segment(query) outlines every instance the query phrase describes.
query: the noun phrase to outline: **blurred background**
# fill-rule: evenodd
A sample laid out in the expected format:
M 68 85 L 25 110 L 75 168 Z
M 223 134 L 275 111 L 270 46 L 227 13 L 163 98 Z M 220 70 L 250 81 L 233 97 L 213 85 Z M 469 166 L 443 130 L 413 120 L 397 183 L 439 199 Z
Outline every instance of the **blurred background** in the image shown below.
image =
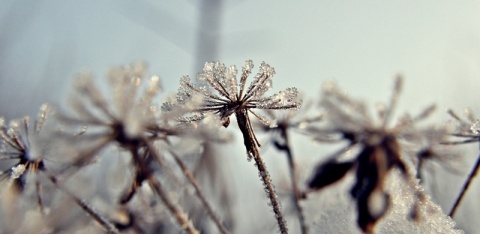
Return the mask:
M 293 86 L 304 92 L 306 99 L 317 99 L 323 82 L 333 80 L 355 97 L 361 97 L 372 103 L 388 101 L 395 75 L 402 74 L 405 78 L 404 90 L 399 105 L 399 113 L 406 111 L 416 113 L 431 103 L 436 103 L 438 108 L 433 121 L 441 122 L 449 119 L 446 111 L 449 107 L 461 113 L 465 107 L 470 107 L 480 116 L 480 2 L 476 1 L 357 1 L 234 1 L 212 0 L 150 1 L 13 1 L 3 0 L 0 9 L 0 115 L 8 119 L 35 114 L 42 103 L 49 102 L 64 105 L 72 86 L 72 80 L 79 71 L 91 71 L 98 77 L 103 77 L 109 67 L 141 60 L 148 62 L 150 74 L 161 76 L 164 90 L 168 93 L 177 91 L 179 78 L 185 74 L 194 77 L 207 61 L 218 60 L 226 64 L 241 66 L 246 59 L 252 59 L 257 66 L 262 60 L 275 67 L 277 74 L 274 78 L 274 92 Z M 463 180 L 475 161 L 478 149 L 474 146 L 466 149 L 460 174 L 451 174 L 438 169 L 434 182 L 437 193 L 432 194 L 433 199 L 447 212 L 459 190 Z M 455 219 L 459 227 L 471 234 L 480 229 L 480 204 L 478 200 L 480 181 L 475 181 Z M 260 186 L 252 165 L 248 165 L 244 157 L 238 156 L 231 165 L 251 169 L 252 181 Z M 315 157 L 323 155 L 299 149 L 297 154 L 309 154 Z M 244 153 L 240 147 L 239 155 Z

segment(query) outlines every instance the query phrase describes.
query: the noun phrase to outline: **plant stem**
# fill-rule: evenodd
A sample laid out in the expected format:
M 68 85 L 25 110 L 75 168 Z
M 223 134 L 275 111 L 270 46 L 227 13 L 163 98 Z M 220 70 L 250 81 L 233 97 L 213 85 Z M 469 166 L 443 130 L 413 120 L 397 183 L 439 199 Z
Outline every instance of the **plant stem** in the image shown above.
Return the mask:
M 173 203 L 167 195 L 163 188 L 162 187 L 159 181 L 155 179 L 151 174 L 148 178 L 149 183 L 160 198 L 167 208 L 172 214 L 180 225 L 187 233 L 192 234 L 199 234 L 200 232 L 196 229 L 186 213 L 178 206 Z
M 189 218 L 187 214 L 183 211 L 181 207 L 173 203 L 167 194 L 160 182 L 153 176 L 153 172 L 145 161 L 144 157 L 140 157 L 137 146 L 130 149 L 134 161 L 137 166 L 145 173 L 146 179 L 151 187 L 160 198 L 170 212 L 174 217 L 181 228 L 190 234 L 199 234 L 199 231 L 194 227 L 193 223 Z M 154 153 L 153 147 L 149 141 L 144 142 L 147 146 L 145 154 Z
M 60 190 L 67 194 L 71 199 L 73 199 L 76 204 L 80 206 L 80 208 L 86 212 L 87 213 L 102 226 L 105 228 L 108 233 L 119 233 L 119 232 L 116 227 L 105 218 L 103 217 L 91 208 L 87 203 L 76 196 L 69 190 L 66 188 L 61 184 L 59 182 L 58 178 L 57 178 L 49 173 L 44 169 L 42 169 L 42 170 L 53 184 Z
M 256 163 L 257 168 L 260 176 L 264 185 L 265 192 L 266 192 L 269 199 L 279 227 L 281 233 L 284 234 L 288 233 L 287 225 L 281 210 L 281 206 L 279 201 L 271 179 L 267 169 L 261 157 L 257 147 L 258 144 L 254 135 L 252 127 L 246 111 L 247 110 L 241 109 L 239 111 L 235 112 L 238 125 L 242 133 L 244 139 L 244 143 L 249 157 L 253 157 Z
M 258 152 L 258 150 L 254 151 L 256 152 L 253 156 L 254 159 L 261 178 L 264 185 L 265 190 L 270 200 L 271 204 L 272 207 L 275 214 L 275 217 L 279 226 L 280 230 L 281 233 L 284 234 L 288 233 L 288 228 L 287 230 L 286 222 L 281 211 L 281 206 L 279 201 L 278 201 L 276 192 L 273 186 L 272 181 L 269 174 L 265 164 L 264 163 Z
M 452 217 L 455 215 L 456 210 L 463 199 L 464 196 L 473 179 L 476 175 L 477 174 L 480 167 L 480 155 L 479 155 L 475 165 L 464 184 L 461 191 L 449 213 L 449 216 Z
M 308 229 L 302 207 L 301 206 L 299 200 L 304 197 L 300 191 L 298 187 L 296 175 L 296 168 L 292 153 L 291 148 L 289 144 L 288 132 L 286 127 L 280 127 L 280 135 L 284 138 L 285 143 L 283 145 L 276 141 L 275 144 L 279 150 L 285 151 L 287 158 L 290 173 L 292 190 L 293 190 L 293 200 L 298 217 L 302 234 L 308 234 Z
M 41 194 L 42 192 L 42 188 L 40 182 L 37 180 L 35 184 L 36 186 L 37 199 L 37 203 L 39 206 L 41 214 L 44 215 L 46 214 L 44 206 L 43 201 Z
M 196 192 L 197 197 L 199 198 L 202 204 L 206 210 L 208 215 L 209 215 L 219 229 L 220 233 L 225 234 L 229 233 L 229 232 L 212 207 L 207 200 L 202 191 L 199 184 L 195 178 L 193 174 L 185 164 L 176 153 L 171 150 L 169 150 L 170 154 L 171 154 L 175 161 L 182 170 L 183 174 L 186 176 L 189 181 L 193 186 Z M 158 158 L 157 152 L 152 149 L 150 143 L 148 146 L 150 151 L 155 152 L 153 153 L 157 156 L 154 158 Z
M 423 165 L 423 159 L 419 159 L 416 169 L 416 177 L 419 181 L 419 184 L 423 184 L 423 175 L 421 169 L 422 171 Z

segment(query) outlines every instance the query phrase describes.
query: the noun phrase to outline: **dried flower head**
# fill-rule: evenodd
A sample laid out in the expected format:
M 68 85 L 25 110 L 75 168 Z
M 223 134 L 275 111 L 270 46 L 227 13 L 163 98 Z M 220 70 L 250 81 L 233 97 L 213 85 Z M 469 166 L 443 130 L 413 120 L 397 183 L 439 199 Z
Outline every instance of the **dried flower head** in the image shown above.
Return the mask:
M 251 60 L 247 60 L 242 68 L 242 73 L 240 77 L 240 83 L 237 82 L 237 68 L 233 65 L 227 68 L 225 65 L 219 62 L 210 62 L 205 64 L 203 71 L 197 75 L 197 80 L 207 85 L 197 85 L 191 82 L 189 76 L 181 77 L 180 86 L 175 104 L 169 103 L 165 103 L 162 107 L 166 110 L 171 110 L 173 106 L 180 105 L 187 106 L 191 109 L 191 114 L 187 116 L 180 116 L 180 120 L 186 122 L 196 121 L 204 118 L 208 112 L 218 115 L 223 126 L 228 127 L 231 115 L 235 114 L 240 124 L 247 127 L 249 138 L 256 140 L 251 144 L 259 145 L 254 136 L 251 123 L 248 117 L 249 112 L 268 125 L 272 121 L 256 113 L 252 109 L 296 109 L 300 108 L 302 102 L 298 95 L 297 88 L 290 88 L 268 97 L 264 97 L 265 93 L 272 87 L 272 78 L 275 73 L 274 68 L 264 62 L 260 65 L 259 70 L 250 86 L 246 88 L 247 77 L 252 73 L 253 63 Z M 218 94 L 212 93 L 213 88 Z M 251 152 L 249 151 L 249 157 L 251 157 Z
M 455 129 L 452 135 L 458 137 L 465 139 L 460 141 L 448 142 L 451 144 L 456 144 L 471 143 L 480 142 L 480 120 L 474 116 L 473 112 L 469 109 L 464 109 L 465 118 L 463 118 L 457 114 L 452 110 L 449 110 L 448 113 L 451 116 L 456 120 Z
M 480 142 L 480 130 L 479 125 L 480 121 L 475 117 L 470 109 L 465 109 L 465 113 L 466 119 L 462 118 L 458 115 L 452 110 L 447 111 L 457 122 L 456 129 L 452 135 L 456 137 L 462 138 L 465 140 L 453 141 L 449 141 L 444 143 L 447 144 L 453 145 L 460 144 L 473 143 Z M 465 194 L 474 178 L 478 172 L 480 165 L 480 155 L 479 155 L 476 162 L 467 178 L 466 179 L 463 186 L 452 207 L 449 214 L 452 218 L 463 199 Z
M 164 139 L 170 135 L 176 135 L 175 126 L 170 124 L 174 123 L 162 117 L 153 101 L 160 91 L 160 81 L 158 76 L 152 76 L 145 85 L 146 66 L 144 63 L 134 63 L 124 66 L 115 67 L 107 74 L 111 90 L 111 95 L 105 97 L 98 86 L 94 84 L 91 74 L 85 74 L 78 77 L 77 89 L 72 101 L 73 115 L 62 114 L 59 119 L 69 126 L 79 128 L 88 127 L 89 131 L 73 137 L 77 143 L 80 139 L 94 145 L 86 150 L 79 149 L 78 155 L 65 171 L 76 166 L 82 166 L 92 162 L 99 152 L 111 143 L 117 144 L 131 155 L 131 163 L 134 169 L 134 177 L 130 187 L 120 197 L 120 203 L 125 204 L 129 202 L 143 182 L 147 182 L 164 203 L 179 225 L 188 233 L 194 233 L 198 232 L 180 206 L 171 201 L 161 182 L 154 176 L 155 170 L 159 166 L 163 166 L 160 156 L 153 144 L 156 139 Z M 139 94 L 143 89 L 143 94 Z
M 78 76 L 75 92 L 72 96 L 70 104 L 72 108 L 73 113 L 69 114 L 64 113 L 58 118 L 64 123 L 77 128 L 94 128 L 95 133 L 88 137 L 90 141 L 97 141 L 104 145 L 110 141 L 117 142 L 120 146 L 128 148 L 129 144 L 133 144 L 146 134 L 148 129 L 156 126 L 155 114 L 157 109 L 153 102 L 160 90 L 159 81 L 159 76 L 152 76 L 148 82 L 143 94 L 137 97 L 145 82 L 146 66 L 144 63 L 133 63 L 125 66 L 114 67 L 108 74 L 109 87 L 111 88 L 111 95 L 105 96 L 102 94 L 100 86 L 95 85 L 91 74 L 85 73 Z M 97 130 L 100 128 L 104 130 Z
M 38 170 L 43 170 L 44 166 L 44 154 L 47 149 L 40 146 L 39 139 L 39 134 L 46 121 L 48 109 L 48 104 L 41 105 L 40 111 L 32 129 L 29 117 L 25 117 L 19 120 L 12 120 L 9 126 L 7 127 L 3 118 L 0 118 L 0 138 L 2 142 L 2 148 L 0 151 L 0 160 L 16 160 L 16 162 L 8 171 L 1 174 L 2 180 L 9 175 L 13 183 L 13 185 L 18 192 L 22 192 L 24 189 L 26 176 L 26 172 L 34 173 Z
M 87 204 L 71 193 L 64 186 L 60 184 L 58 179 L 50 173 L 45 164 L 48 147 L 40 137 L 40 132 L 45 124 L 50 108 L 46 103 L 41 106 L 40 111 L 32 129 L 30 121 L 28 117 L 18 120 L 11 121 L 9 127 L 5 126 L 4 118 L 0 118 L 0 135 L 3 147 L 0 153 L 0 159 L 5 160 L 16 160 L 16 162 L 8 171 L 2 173 L 2 177 L 9 175 L 16 191 L 14 196 L 18 198 L 18 193 L 22 193 L 25 189 L 27 172 L 35 176 L 35 199 L 25 195 L 25 201 L 19 202 L 36 203 L 35 207 L 29 206 L 19 206 L 19 208 L 27 209 L 22 212 L 26 219 L 31 213 L 37 216 L 30 226 L 24 225 L 25 223 L 14 221 L 8 223 L 3 231 L 8 230 L 9 226 L 19 225 L 17 230 L 26 229 L 22 231 L 44 229 L 53 224 L 52 222 L 59 222 L 60 219 L 49 217 L 49 223 L 47 224 L 45 216 L 54 212 L 47 212 L 42 194 L 44 183 L 41 179 L 46 178 L 59 190 L 63 191 L 71 198 L 87 213 L 106 228 L 109 232 L 116 233 L 115 228 L 107 224 L 104 219 L 93 211 Z M 43 192 L 49 195 L 50 200 L 53 196 L 53 191 Z M 37 206 L 39 209 L 39 214 L 35 212 Z M 10 207 L 13 211 L 17 208 Z M 41 172 L 43 176 L 38 175 Z
M 357 221 L 360 228 L 365 232 L 369 233 L 373 232 L 375 224 L 387 211 L 391 203 L 390 196 L 385 187 L 385 180 L 394 168 L 400 170 L 406 182 L 415 192 L 415 196 L 421 198 L 421 193 L 415 190 L 415 174 L 410 171 L 413 163 L 403 156 L 402 144 L 415 144 L 419 137 L 423 137 L 424 132 L 416 126 L 418 122 L 428 117 L 434 111 L 434 105 L 430 106 L 416 116 L 404 115 L 394 126 L 390 125 L 402 86 L 402 78 L 396 77 L 393 94 L 388 105 L 378 105 L 378 123 L 372 116 L 364 103 L 348 96 L 333 83 L 326 84 L 323 88 L 323 96 L 320 105 L 326 109 L 326 121 L 328 128 L 322 130 L 315 128 L 313 133 L 317 135 L 335 135 L 336 139 L 349 141 L 348 150 L 357 147 L 359 151 L 355 158 L 339 162 L 337 158 L 332 158 L 318 167 L 309 183 L 309 188 L 320 189 L 340 180 L 350 171 L 355 169 L 356 182 L 350 192 L 352 198 L 356 200 L 358 215 Z M 315 139 L 332 139 L 320 136 Z
M 268 119 L 254 112 L 253 109 L 296 109 L 300 108 L 302 102 L 299 96 L 296 88 L 290 88 L 268 97 L 264 97 L 265 93 L 272 87 L 272 78 L 275 73 L 274 68 L 264 62 L 260 64 L 259 71 L 255 76 L 253 81 L 247 89 L 246 84 L 248 76 L 252 73 L 253 63 L 251 60 L 247 60 L 242 68 L 242 72 L 239 84 L 237 81 L 237 70 L 236 66 L 225 67 L 225 65 L 219 62 L 210 62 L 205 64 L 203 71 L 197 75 L 197 80 L 207 84 L 203 85 L 193 84 L 188 76 L 182 77 L 180 83 L 181 86 L 177 94 L 176 104 L 165 103 L 163 108 L 169 112 L 174 106 L 182 105 L 191 110 L 190 116 L 180 116 L 179 120 L 185 122 L 197 121 L 204 118 L 208 112 L 219 116 L 220 121 L 224 127 L 228 127 L 230 122 L 230 115 L 235 114 L 236 119 L 243 136 L 248 158 L 250 160 L 254 158 L 261 178 L 263 182 L 281 232 L 287 234 L 287 227 L 281 211 L 279 202 L 268 172 L 258 151 L 259 143 L 254 133 L 252 123 L 249 117 L 249 112 L 268 125 L 272 122 Z M 213 88 L 218 94 L 212 93 Z

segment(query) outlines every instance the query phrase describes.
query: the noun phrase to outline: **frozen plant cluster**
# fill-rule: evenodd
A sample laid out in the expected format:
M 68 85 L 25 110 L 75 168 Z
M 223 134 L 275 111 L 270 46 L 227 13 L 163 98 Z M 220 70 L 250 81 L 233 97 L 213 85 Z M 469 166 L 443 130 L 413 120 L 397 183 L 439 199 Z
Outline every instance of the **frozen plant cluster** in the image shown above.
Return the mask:
M 249 215 L 247 210 L 235 210 L 234 196 L 242 189 L 232 186 L 233 177 L 246 171 L 225 171 L 224 155 L 218 147 L 235 144 L 232 140 L 233 133 L 226 130 L 232 119 L 236 121 L 248 162 L 253 159 L 263 189 L 257 198 L 266 200 L 257 210 L 270 210 L 273 214 L 258 220 L 248 231 L 260 233 L 363 233 L 459 233 L 452 218 L 479 166 L 475 166 L 449 215 L 445 214 L 422 188 L 423 173 L 428 162 L 440 162 L 445 166 L 452 166 L 451 155 L 456 155 L 454 145 L 480 141 L 478 121 L 469 115 L 467 121 L 450 111 L 457 125 L 424 124 L 435 108 L 432 104 L 416 115 L 404 114 L 394 121 L 403 79 L 396 78 L 392 96 L 387 104 L 379 105 L 373 113 L 363 101 L 351 97 L 334 83 L 325 83 L 319 100 L 305 101 L 294 86 L 269 95 L 276 69 L 263 61 L 255 74 L 253 61 L 247 60 L 239 71 L 236 66 L 226 66 L 220 62 L 207 62 L 194 81 L 187 76 L 180 78 L 180 87 L 176 95 L 166 95 L 162 92 L 159 76 L 147 76 L 147 64 L 140 62 L 111 68 L 102 84 L 90 72 L 78 75 L 68 103 L 62 108 L 60 103 L 42 105 L 37 119 L 26 117 L 8 122 L 0 117 L 0 180 L 0 233 L 238 233 L 246 228 L 240 217 Z M 327 151 L 309 155 L 319 165 L 301 164 L 306 157 L 294 154 L 296 148 L 309 144 L 342 145 L 341 149 L 333 153 Z M 285 155 L 288 170 L 267 166 L 268 162 L 284 160 L 271 154 Z M 292 141 L 292 134 L 312 139 L 299 146 Z M 262 146 L 272 146 L 274 152 L 265 153 Z M 282 179 L 285 174 L 289 181 L 283 186 Z M 267 135 L 267 141 L 262 141 L 262 135 Z

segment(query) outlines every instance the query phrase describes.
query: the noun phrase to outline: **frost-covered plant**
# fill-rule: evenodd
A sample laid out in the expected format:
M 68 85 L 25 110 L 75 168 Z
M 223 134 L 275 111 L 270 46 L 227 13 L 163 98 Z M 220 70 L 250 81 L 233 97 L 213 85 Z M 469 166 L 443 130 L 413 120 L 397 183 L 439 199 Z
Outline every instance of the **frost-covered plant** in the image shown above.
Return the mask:
M 391 204 L 391 196 L 385 188 L 386 179 L 393 169 L 398 169 L 417 197 L 416 201 L 424 199 L 423 193 L 415 189 L 415 174 L 412 169 L 413 162 L 403 155 L 405 151 L 403 147 L 407 148 L 418 143 L 418 139 L 424 136 L 424 132 L 416 124 L 430 115 L 433 110 L 432 106 L 427 108 L 418 115 L 413 117 L 405 114 L 394 126 L 390 125 L 402 86 L 402 79 L 397 77 L 392 96 L 388 105 L 380 105 L 378 111 L 378 122 L 370 115 L 369 111 L 364 103 L 348 96 L 333 83 L 327 83 L 323 88 L 323 93 L 320 105 L 325 109 L 325 121 L 326 127 L 322 129 L 314 128 L 312 132 L 318 140 L 323 138 L 334 137 L 348 142 L 347 149 L 351 150 L 357 148 L 358 152 L 353 159 L 339 160 L 336 153 L 330 159 L 318 166 L 309 183 L 310 188 L 319 190 L 342 179 L 350 171 L 355 170 L 356 181 L 350 192 L 351 197 L 356 201 L 357 211 L 357 222 L 362 231 L 369 233 L 374 232 L 375 223 L 385 215 Z M 415 214 L 416 204 L 412 204 Z
M 264 97 L 265 93 L 272 87 L 272 78 L 275 73 L 274 68 L 264 62 L 259 66 L 259 71 L 255 76 L 253 81 L 247 89 L 246 84 L 247 78 L 251 74 L 253 66 L 253 62 L 249 59 L 242 68 L 242 73 L 240 77 L 240 82 L 237 81 L 237 70 L 236 66 L 227 67 L 223 64 L 219 62 L 212 62 L 206 63 L 202 72 L 197 75 L 197 81 L 207 83 L 204 85 L 198 85 L 191 82 L 188 76 L 182 77 L 180 83 L 181 86 L 178 91 L 176 103 L 165 103 L 163 107 L 167 111 L 171 109 L 176 105 L 190 105 L 192 114 L 187 116 L 180 116 L 179 120 L 186 122 L 196 121 L 205 118 L 206 114 L 211 113 L 217 115 L 224 127 L 228 127 L 231 115 L 235 114 L 238 125 L 242 133 L 249 160 L 254 159 L 258 170 L 277 220 L 281 233 L 287 233 L 287 228 L 276 193 L 269 174 L 265 165 L 258 151 L 259 143 L 255 135 L 249 115 L 252 114 L 266 124 L 270 124 L 270 120 L 256 113 L 253 109 L 298 109 L 301 105 L 301 100 L 298 96 L 298 92 L 296 88 L 290 88 L 268 97 Z M 215 94 L 212 89 L 219 94 Z
M 47 229 L 49 225 L 45 216 L 49 213 L 45 207 L 44 200 L 42 196 L 42 186 L 44 186 L 41 178 L 45 178 L 53 184 L 56 188 L 69 196 L 78 206 L 92 217 L 108 231 L 112 233 L 117 233 L 117 229 L 104 218 L 93 210 L 87 203 L 76 196 L 67 188 L 61 182 L 46 166 L 46 152 L 49 148 L 45 148 L 46 143 L 40 143 L 42 142 L 39 136 L 40 132 L 45 124 L 49 110 L 48 104 L 41 105 L 38 117 L 34 123 L 33 130 L 28 116 L 20 120 L 12 120 L 9 127 L 6 126 L 3 118 L 0 118 L 0 137 L 2 141 L 2 149 L 0 152 L 0 159 L 5 160 L 14 160 L 18 161 L 5 172 L 2 173 L 2 181 L 6 176 L 10 175 L 10 181 L 13 186 L 13 193 L 19 195 L 24 192 L 27 183 L 26 180 L 28 174 L 32 175 L 35 179 L 36 202 L 40 211 L 40 217 L 37 216 L 36 228 Z M 27 210 L 34 210 L 34 207 L 28 207 Z M 16 207 L 9 207 L 15 211 Z M 10 195 L 8 190 L 6 195 Z M 52 196 L 51 191 L 48 195 Z M 28 206 L 33 205 L 29 202 Z M 10 223 L 6 226 L 13 225 Z
M 290 135 L 292 131 L 298 131 L 304 133 L 307 126 L 319 121 L 323 115 L 307 116 L 308 111 L 313 103 L 308 101 L 307 105 L 302 106 L 301 110 L 292 109 L 284 112 L 280 112 L 269 110 L 264 111 L 268 118 L 274 120 L 273 122 L 268 125 L 263 124 L 261 121 L 255 121 L 256 124 L 260 129 L 269 134 L 269 142 L 279 151 L 284 152 L 287 158 L 291 182 L 292 198 L 299 222 L 300 223 L 301 233 L 308 233 L 308 227 L 302 207 L 300 204 L 300 200 L 306 198 L 305 193 L 300 190 L 298 183 L 297 172 L 297 168 L 290 139 Z
M 12 180 L 12 184 L 15 190 L 20 193 L 23 192 L 26 181 L 26 174 L 29 172 L 35 172 L 44 168 L 44 149 L 38 146 L 38 136 L 46 120 L 48 105 L 44 104 L 40 109 L 39 118 L 36 120 L 32 129 L 29 116 L 19 120 L 14 120 L 10 122 L 10 126 L 6 126 L 5 120 L 0 117 L 0 138 L 2 142 L 2 148 L 0 151 L 0 160 L 15 160 L 16 162 L 5 172 L 1 174 L 1 180 L 6 179 L 9 175 Z M 41 198 L 38 199 L 39 203 L 41 204 Z M 44 208 L 40 205 L 41 209 Z
M 455 131 L 452 135 L 456 137 L 463 138 L 464 140 L 457 141 L 453 141 L 445 142 L 445 144 L 451 144 L 455 145 L 457 144 L 476 143 L 480 143 L 480 120 L 475 118 L 471 110 L 465 108 L 465 115 L 467 119 L 462 118 L 458 115 L 452 110 L 449 110 L 448 113 L 455 119 L 457 123 Z M 471 183 L 473 179 L 477 174 L 480 167 L 480 155 L 479 155 L 476 162 L 466 180 L 449 213 L 450 216 L 453 217 Z
M 42 147 L 39 141 L 39 134 L 46 120 L 48 106 L 45 103 L 40 109 L 39 118 L 32 124 L 29 117 L 10 121 L 10 124 L 7 126 L 4 119 L 0 117 L 0 138 L 1 142 L 0 157 L 0 162 L 4 163 L 8 165 L 7 169 L 0 174 L 1 189 L 0 202 L 2 202 L 1 211 L 8 217 L 2 218 L 3 231 L 10 232 L 16 230 L 25 232 L 31 228 L 23 227 L 19 217 L 28 215 L 26 213 L 34 213 L 37 218 L 36 221 L 32 220 L 33 226 L 46 226 L 44 225 L 37 225 L 39 220 L 43 221 L 48 209 L 42 196 L 42 189 L 45 185 L 45 176 L 42 177 L 41 172 L 46 170 L 44 162 L 46 149 Z M 32 191 L 36 200 L 21 199 L 29 196 Z M 22 211 L 19 203 L 27 203 L 28 208 Z M 16 214 L 17 218 L 11 218 L 12 214 Z
M 168 148 L 168 136 L 191 136 L 195 134 L 181 135 L 187 132 L 201 132 L 199 127 L 193 128 L 179 127 L 170 115 L 157 112 L 157 105 L 153 102 L 160 90 L 159 77 L 155 76 L 151 77 L 143 93 L 137 97 L 138 93 L 142 90 L 145 79 L 146 67 L 144 63 L 134 63 L 129 65 L 114 68 L 109 73 L 108 77 L 110 82 L 111 96 L 105 97 L 100 90 L 93 82 L 91 75 L 83 75 L 78 78 L 77 94 L 72 97 L 71 101 L 74 114 L 62 113 L 59 118 L 65 125 L 77 128 L 88 125 L 89 130 L 81 135 L 75 137 L 77 142 L 81 140 L 95 143 L 86 150 L 81 150 L 70 166 L 80 167 L 91 163 L 101 150 L 111 143 L 115 143 L 131 155 L 134 172 L 133 180 L 130 187 L 122 194 L 119 200 L 119 204 L 127 204 L 144 182 L 148 183 L 161 199 L 180 226 L 188 233 L 199 233 L 181 207 L 173 202 L 161 181 L 155 177 L 156 166 L 168 171 L 170 166 L 165 164 L 162 155 L 154 145 L 154 141 L 161 140 L 165 142 L 166 149 L 164 153 L 169 152 L 181 170 L 192 184 L 208 213 L 212 217 L 222 233 L 228 232 L 205 198 L 192 174 L 177 154 L 172 150 Z M 107 98 L 111 98 L 112 106 Z M 181 111 L 180 107 L 175 111 Z
M 301 112 L 302 99 L 295 88 L 288 88 L 276 94 L 266 95 L 271 86 L 275 70 L 264 62 L 249 86 L 246 81 L 252 72 L 253 62 L 248 59 L 239 73 L 235 66 L 228 67 L 218 62 L 207 63 L 195 82 L 186 77 L 181 78 L 179 92 L 160 102 L 160 79 L 156 75 L 147 80 L 145 63 L 136 63 L 115 67 L 107 75 L 108 83 L 95 82 L 91 74 L 84 73 L 79 76 L 67 108 L 52 109 L 42 106 L 38 119 L 32 123 L 28 117 L 7 123 L 0 117 L 0 184 L 0 220 L 0 232 L 61 232 L 160 233 L 181 229 L 185 233 L 212 232 L 212 220 L 219 234 L 246 228 L 238 225 L 244 219 L 254 219 L 254 216 L 236 212 L 233 202 L 237 193 L 230 177 L 218 174 L 228 169 L 213 151 L 213 143 L 226 143 L 225 131 L 219 130 L 221 126 L 228 127 L 233 114 L 242 134 L 248 161 L 253 159 L 281 232 L 288 233 L 285 218 L 298 218 L 302 232 L 323 232 L 339 223 L 341 227 L 355 232 L 355 222 L 341 223 L 354 217 L 353 204 L 348 204 L 345 211 L 338 210 L 331 202 L 344 202 L 340 195 L 331 197 L 332 193 L 310 193 L 297 177 L 297 172 L 310 171 L 309 167 L 296 165 L 291 138 L 291 131 L 303 134 L 317 142 L 330 143 L 346 142 L 347 146 L 317 167 L 307 186 L 317 191 L 346 177 L 355 179 L 353 187 L 342 197 L 355 200 L 358 227 L 364 232 L 394 232 L 405 227 L 414 232 L 427 230 L 435 232 L 453 229 L 454 222 L 443 215 L 424 192 L 418 182 L 423 180 L 423 171 L 430 161 L 447 166 L 452 166 L 450 148 L 455 144 L 480 141 L 479 121 L 469 114 L 467 121 L 450 112 L 459 124 L 453 135 L 466 140 L 455 142 L 449 141 L 450 126 L 420 125 L 435 109 L 432 105 L 416 116 L 402 115 L 395 124 L 391 124 L 401 86 L 401 79 L 397 78 L 390 104 L 378 106 L 378 116 L 372 116 L 365 103 L 350 97 L 332 83 L 325 84 L 320 102 L 321 114 L 310 118 L 307 104 Z M 259 151 L 260 144 L 253 129 L 262 131 L 268 135 L 268 143 L 287 156 L 291 187 L 287 195 L 292 198 L 296 217 L 285 217 L 271 178 Z M 458 205 L 479 166 L 478 161 L 454 207 Z M 55 115 L 57 121 L 40 131 L 46 120 L 47 113 Z M 217 215 L 214 204 L 230 214 Z M 87 189 L 82 182 L 88 181 L 96 190 Z M 421 220 L 433 213 L 436 220 Z M 413 219 L 423 222 L 419 225 L 405 221 Z M 206 195 L 202 190 L 201 184 L 209 186 Z M 327 199 L 310 199 L 314 196 L 323 196 Z M 214 197 L 217 203 L 208 203 Z M 325 228 L 332 220 L 336 223 Z M 162 111 L 157 107 L 162 103 Z M 194 193 L 197 199 L 191 199 Z

